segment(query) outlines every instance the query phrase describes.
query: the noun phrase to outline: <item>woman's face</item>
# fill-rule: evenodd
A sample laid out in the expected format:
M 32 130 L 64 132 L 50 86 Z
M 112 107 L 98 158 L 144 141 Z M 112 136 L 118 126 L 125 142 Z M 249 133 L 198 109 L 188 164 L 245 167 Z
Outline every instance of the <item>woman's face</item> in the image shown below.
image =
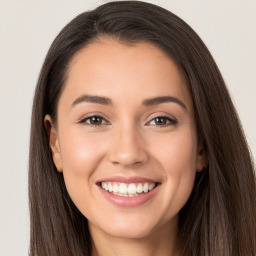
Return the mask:
M 100 42 L 93 43 L 83 49 L 75 55 L 70 64 L 67 81 L 58 103 L 58 115 L 57 126 L 49 126 L 52 122 L 50 117 L 46 116 L 45 120 L 50 136 L 50 144 L 53 154 L 53 159 L 58 170 L 63 173 L 68 193 L 77 207 L 88 220 L 90 231 L 95 233 L 99 232 L 118 237 L 141 238 L 161 229 L 177 227 L 178 213 L 190 196 L 193 187 L 196 171 L 202 170 L 203 156 L 198 145 L 195 120 L 192 100 L 185 81 L 174 62 L 160 49 L 149 43 L 138 43 L 134 45 L 126 45 L 112 39 L 105 39 Z

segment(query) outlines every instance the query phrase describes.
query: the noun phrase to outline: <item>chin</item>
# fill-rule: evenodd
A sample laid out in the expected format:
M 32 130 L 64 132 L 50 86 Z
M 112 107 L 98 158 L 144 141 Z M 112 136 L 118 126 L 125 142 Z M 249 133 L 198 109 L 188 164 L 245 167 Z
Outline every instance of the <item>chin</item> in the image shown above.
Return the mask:
M 145 218 L 145 216 L 135 216 L 132 214 L 134 216 L 115 215 L 114 218 L 106 218 L 104 222 L 100 221 L 94 225 L 89 224 L 91 229 L 96 227 L 102 231 L 106 234 L 116 238 L 133 239 L 140 239 L 148 237 L 156 232 L 156 230 L 164 226 L 162 222 L 162 224 L 157 220 L 153 218 L 153 214 L 147 216 L 151 218 Z
M 119 238 L 128 239 L 141 239 L 147 237 L 151 234 L 153 233 L 153 231 L 151 227 L 142 226 L 142 225 L 135 227 L 132 226 L 128 224 L 129 225 L 124 225 L 120 226 L 118 225 L 112 226 L 108 229 L 103 230 L 103 231 L 111 236 Z

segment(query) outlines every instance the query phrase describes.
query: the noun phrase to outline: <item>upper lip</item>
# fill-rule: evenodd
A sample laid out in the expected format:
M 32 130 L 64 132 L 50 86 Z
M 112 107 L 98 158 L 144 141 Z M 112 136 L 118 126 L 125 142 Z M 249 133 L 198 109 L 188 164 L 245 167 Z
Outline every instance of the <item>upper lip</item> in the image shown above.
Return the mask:
M 104 178 L 100 180 L 99 179 L 96 183 L 108 182 L 112 182 L 129 183 L 147 183 L 145 182 L 152 183 L 160 183 L 156 181 L 151 179 L 137 176 L 128 177 L 124 176 L 111 176 L 113 177 Z

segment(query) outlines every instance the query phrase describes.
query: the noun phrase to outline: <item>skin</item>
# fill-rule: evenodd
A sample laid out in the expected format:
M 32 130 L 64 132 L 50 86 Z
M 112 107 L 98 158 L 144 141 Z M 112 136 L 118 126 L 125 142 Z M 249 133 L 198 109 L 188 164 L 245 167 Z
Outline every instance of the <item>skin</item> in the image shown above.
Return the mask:
M 92 255 L 148 255 L 178 255 L 177 247 L 178 213 L 190 196 L 193 186 L 196 172 L 202 170 L 205 163 L 205 157 L 198 140 L 192 99 L 185 80 L 173 60 L 160 49 L 149 43 L 143 42 L 128 46 L 113 39 L 104 38 L 87 46 L 75 55 L 71 61 L 66 84 L 58 103 L 58 118 L 57 123 L 53 124 L 51 117 L 46 115 L 45 120 L 54 162 L 58 171 L 63 173 L 67 189 L 72 199 L 80 211 L 87 217 L 90 231 L 93 242 L 93 250 Z M 128 177 L 137 176 L 151 179 L 161 183 L 157 193 L 150 200 L 143 204 L 135 207 L 120 207 L 109 202 L 102 195 L 95 181 L 117 175 Z M 73 102 L 83 94 L 96 95 L 110 98 L 114 105 L 107 105 L 82 101 L 74 105 Z M 150 106 L 142 105 L 143 100 L 159 96 L 172 96 L 184 103 L 185 108 L 175 102 L 167 102 Z M 95 126 L 91 126 L 92 119 L 85 119 L 87 115 L 104 117 Z M 176 125 L 165 118 L 161 124 L 154 118 L 165 115 L 177 122 Z

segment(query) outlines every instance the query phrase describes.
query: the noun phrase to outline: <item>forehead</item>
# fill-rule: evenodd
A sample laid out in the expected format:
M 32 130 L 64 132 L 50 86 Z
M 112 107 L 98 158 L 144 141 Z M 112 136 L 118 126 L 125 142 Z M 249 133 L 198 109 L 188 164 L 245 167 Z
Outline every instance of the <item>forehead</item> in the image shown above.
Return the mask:
M 164 71 L 165 66 L 169 66 L 169 71 L 173 70 L 175 72 L 182 78 L 181 73 L 176 64 L 165 52 L 153 44 L 149 42 L 139 42 L 131 44 L 123 42 L 121 42 L 116 39 L 110 39 L 108 38 L 95 41 L 83 48 L 74 55 L 69 64 L 69 74 L 74 75 L 76 71 L 81 71 L 81 67 L 85 72 L 85 67 L 92 69 L 94 68 L 101 69 L 101 71 L 107 70 L 109 73 L 108 65 L 116 65 L 116 68 L 120 67 L 119 72 L 122 66 L 128 71 L 135 71 L 134 75 L 139 72 L 145 71 L 150 72 L 153 68 L 155 71 L 158 66 L 158 72 Z M 133 62 L 134 65 L 129 65 Z M 157 64 L 161 64 L 160 66 Z M 139 70 L 136 68 L 140 68 Z
M 174 94 L 171 96 L 178 96 L 187 101 L 191 101 L 186 81 L 175 62 L 163 51 L 151 43 L 145 42 L 141 42 L 130 45 L 125 44 L 113 39 L 106 39 L 91 43 L 75 54 L 70 62 L 69 67 L 68 76 L 65 87 L 64 92 L 69 98 L 74 100 L 79 94 L 88 93 L 98 95 L 100 94 L 110 98 L 119 99 L 121 95 L 125 96 L 123 100 L 127 99 L 127 103 L 132 99 L 141 97 L 148 98 L 161 95 Z

